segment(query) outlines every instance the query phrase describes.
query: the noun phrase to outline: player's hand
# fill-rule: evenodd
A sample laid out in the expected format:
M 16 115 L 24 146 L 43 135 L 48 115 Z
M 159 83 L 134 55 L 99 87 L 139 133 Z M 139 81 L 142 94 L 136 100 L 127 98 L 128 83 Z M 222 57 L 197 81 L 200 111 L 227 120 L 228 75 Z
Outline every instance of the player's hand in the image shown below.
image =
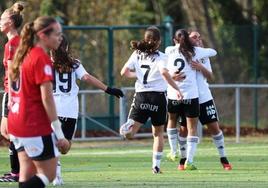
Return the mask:
M 65 139 L 60 139 L 57 141 L 56 145 L 58 148 L 61 154 L 66 154 L 70 149 L 71 144 L 70 143 L 67 139 L 63 138 Z
M 172 78 L 176 81 L 183 81 L 186 77 L 185 73 L 183 72 L 175 72 L 172 76 Z
M 180 90 L 177 90 L 176 93 L 178 101 L 179 100 L 183 100 L 183 95 Z
M 203 67 L 202 64 L 197 61 L 192 61 L 191 63 L 191 67 L 196 70 L 199 71 L 201 71 Z
M 104 91 L 109 94 L 118 97 L 116 98 L 124 97 L 124 95 L 122 91 L 123 90 L 121 90 L 117 88 L 106 87 L 108 88 Z

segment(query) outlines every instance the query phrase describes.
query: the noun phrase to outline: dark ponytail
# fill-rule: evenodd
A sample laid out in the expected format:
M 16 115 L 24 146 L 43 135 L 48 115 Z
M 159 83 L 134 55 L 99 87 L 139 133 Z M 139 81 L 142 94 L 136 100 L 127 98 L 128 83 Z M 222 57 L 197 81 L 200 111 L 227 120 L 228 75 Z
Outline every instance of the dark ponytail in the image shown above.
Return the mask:
M 158 49 L 160 45 L 161 39 L 160 35 L 160 31 L 157 27 L 153 26 L 147 28 L 144 35 L 144 39 L 140 41 L 131 41 L 130 46 L 131 44 L 131 49 L 136 50 L 137 50 L 140 52 L 146 53 L 148 55 L 154 54 Z
M 178 29 L 180 30 L 177 30 L 175 34 L 174 39 L 179 42 L 180 45 L 179 50 L 184 56 L 188 62 L 190 62 L 192 58 L 195 54 L 194 50 L 194 46 L 191 42 L 189 38 L 189 35 L 187 31 L 183 29 Z

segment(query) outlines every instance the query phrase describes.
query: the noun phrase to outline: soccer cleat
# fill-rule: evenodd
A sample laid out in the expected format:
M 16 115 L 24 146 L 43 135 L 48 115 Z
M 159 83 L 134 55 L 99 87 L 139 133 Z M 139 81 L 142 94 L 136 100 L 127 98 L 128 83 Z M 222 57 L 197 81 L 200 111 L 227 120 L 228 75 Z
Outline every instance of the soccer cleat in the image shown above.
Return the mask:
M 60 186 L 64 184 L 63 180 L 61 176 L 56 176 L 56 177 L 53 181 L 53 186 Z
M 19 176 L 18 175 L 14 175 L 10 173 L 6 173 L 8 174 L 4 174 L 4 176 L 0 177 L 0 182 L 18 182 L 19 178 Z
M 156 167 L 152 168 L 152 173 L 155 174 L 159 174 L 163 172 L 161 172 L 159 167 L 155 166 Z
M 225 171 L 226 170 L 232 170 L 232 166 L 229 162 L 226 157 L 221 157 L 220 160 L 222 165 Z
M 166 157 L 167 157 L 168 160 L 175 162 L 176 160 L 177 158 L 178 160 L 178 156 L 173 154 L 172 153 L 171 151 L 170 153 L 168 153 Z
M 120 127 L 120 135 L 124 136 L 125 138 L 129 138 L 131 137 L 132 129 L 133 124 L 134 126 L 135 121 L 131 119 L 128 119 L 128 121 Z
M 197 170 L 197 168 L 193 163 L 187 162 L 186 162 L 184 166 L 184 170 Z
M 178 170 L 185 170 L 184 166 L 186 159 L 187 158 L 181 158 L 178 166 Z

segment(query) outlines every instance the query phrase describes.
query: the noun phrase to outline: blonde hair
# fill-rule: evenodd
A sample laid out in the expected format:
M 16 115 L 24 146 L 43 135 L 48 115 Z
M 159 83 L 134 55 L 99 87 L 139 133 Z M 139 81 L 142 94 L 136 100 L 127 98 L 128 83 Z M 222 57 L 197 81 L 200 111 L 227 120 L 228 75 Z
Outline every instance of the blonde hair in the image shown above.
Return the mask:
M 19 77 L 20 71 L 20 67 L 23 62 L 24 58 L 34 45 L 37 39 L 36 37 L 38 32 L 46 28 L 50 25 L 57 22 L 54 18 L 46 16 L 41 16 L 34 20 L 34 22 L 29 22 L 25 24 L 21 32 L 21 38 L 20 43 L 17 49 L 15 54 L 14 61 L 11 65 L 11 69 L 10 74 L 11 80 L 15 80 Z M 43 32 L 44 34 L 49 35 L 53 30 L 52 26 L 51 28 L 47 29 Z
M 8 14 L 11 20 L 13 21 L 14 25 L 15 28 L 19 28 L 22 25 L 23 21 L 23 15 L 20 13 L 23 11 L 25 4 L 24 2 L 17 2 L 14 4 L 9 8 L 4 11 L 4 13 Z

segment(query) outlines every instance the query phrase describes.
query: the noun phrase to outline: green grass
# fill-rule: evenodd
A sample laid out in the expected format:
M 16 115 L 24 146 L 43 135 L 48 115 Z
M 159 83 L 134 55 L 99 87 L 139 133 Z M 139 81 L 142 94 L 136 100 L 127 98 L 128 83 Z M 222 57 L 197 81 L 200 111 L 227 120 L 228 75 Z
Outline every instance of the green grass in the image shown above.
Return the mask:
M 198 171 L 178 171 L 176 162 L 167 161 L 165 157 L 162 159 L 161 168 L 164 174 L 153 175 L 151 171 L 151 157 L 152 139 L 145 140 L 121 141 L 90 142 L 86 143 L 75 143 L 69 154 L 61 158 L 63 174 L 65 185 L 62 187 L 71 188 L 104 187 L 166 187 L 201 188 L 206 187 L 213 188 L 222 187 L 227 188 L 268 187 L 268 137 L 263 137 L 255 138 L 249 137 L 241 139 L 241 143 L 236 144 L 234 138 L 226 138 L 226 149 L 230 160 L 234 169 L 231 171 L 224 171 L 219 162 L 218 154 L 210 139 L 205 139 L 199 144 L 197 154 L 195 158 L 195 163 L 198 168 Z M 0 150 L 0 173 L 8 172 L 9 167 L 7 152 L 7 148 L 2 147 Z M 17 183 L 0 183 L 1 188 L 17 187 Z M 164 156 L 169 151 L 167 144 Z

